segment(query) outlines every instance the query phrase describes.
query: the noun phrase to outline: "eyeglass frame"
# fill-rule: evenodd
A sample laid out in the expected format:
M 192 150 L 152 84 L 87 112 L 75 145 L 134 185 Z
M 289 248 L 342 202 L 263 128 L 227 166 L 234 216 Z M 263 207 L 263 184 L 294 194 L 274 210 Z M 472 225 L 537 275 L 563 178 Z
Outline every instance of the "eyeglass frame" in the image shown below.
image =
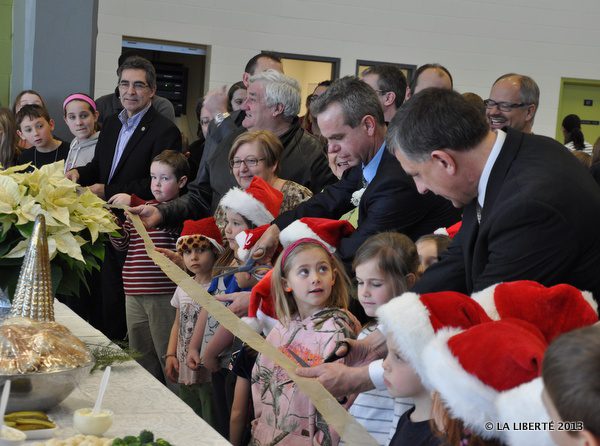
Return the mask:
M 245 159 L 233 159 L 229 161 L 230 168 L 241 168 L 241 163 L 245 164 L 248 168 L 252 167 L 256 167 L 260 161 L 264 161 L 266 159 L 265 157 L 261 158 L 246 157 Z
M 151 87 L 147 84 L 139 81 L 134 81 L 132 85 L 129 81 L 124 80 L 120 80 L 117 85 L 119 89 L 126 91 L 132 86 L 133 86 L 134 90 L 139 91 L 141 91 L 145 89 Z
M 498 102 L 488 98 L 488 99 L 484 100 L 483 102 L 486 109 L 490 109 L 496 107 L 501 111 L 505 112 L 509 112 L 515 109 L 533 105 L 532 103 L 516 103 L 504 102 L 502 101 Z

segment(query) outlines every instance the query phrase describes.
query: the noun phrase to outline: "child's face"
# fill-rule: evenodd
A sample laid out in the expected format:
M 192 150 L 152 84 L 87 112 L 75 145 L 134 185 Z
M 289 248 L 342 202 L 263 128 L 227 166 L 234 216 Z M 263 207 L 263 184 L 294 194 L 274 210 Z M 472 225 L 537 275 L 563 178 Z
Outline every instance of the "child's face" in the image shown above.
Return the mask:
M 242 231 L 249 229 L 248 226 L 240 214 L 228 209 L 226 212 L 226 224 L 224 232 L 228 243 L 230 248 L 235 251 L 237 250 L 238 246 L 235 240 L 235 236 Z
M 371 317 L 375 317 L 375 313 L 377 308 L 390 300 L 394 295 L 392 281 L 379 269 L 377 259 L 370 259 L 369 261 L 356 265 L 356 276 L 358 287 L 358 298 L 366 314 Z
M 301 320 L 313 314 L 320 309 L 326 307 L 330 299 L 333 286 L 335 283 L 335 271 L 332 267 L 329 255 L 321 248 L 316 246 L 307 248 L 294 255 L 287 276 L 283 281 L 283 285 L 284 289 L 291 288 L 296 303 L 300 314 Z
M 438 261 L 438 251 L 436 242 L 433 240 L 424 240 L 417 243 L 416 246 L 419 258 L 420 263 L 418 271 L 421 274 L 430 266 Z
M 87 139 L 95 133 L 95 127 L 98 117 L 98 112 L 91 112 L 90 105 L 83 101 L 77 100 L 73 100 L 66 105 L 65 112 L 65 121 L 71 132 L 75 137 L 81 140 Z
M 19 136 L 33 146 L 37 148 L 46 148 L 50 147 L 53 140 L 54 121 L 51 119 L 49 123 L 45 118 L 36 118 L 32 119 L 26 116 L 22 121 L 20 125 Z
M 187 179 L 185 176 L 178 180 L 175 175 L 172 167 L 162 162 L 153 162 L 150 169 L 151 185 L 151 190 L 153 195 L 158 202 L 166 202 L 178 197 L 180 189 L 184 186 Z
M 582 433 L 578 432 L 572 435 L 566 431 L 555 428 L 549 432 L 553 441 L 559 446 L 572 446 L 585 445 L 590 443 L 586 443 L 585 435 L 586 431 Z M 541 396 L 543 402 L 547 412 L 551 419 L 555 424 L 556 426 L 563 421 L 545 388 Z
M 387 343 L 388 353 L 383 363 L 384 375 L 384 382 L 390 394 L 394 397 L 412 397 L 421 393 L 424 389 L 421 380 L 413 368 L 403 357 L 391 336 L 387 336 Z
M 189 271 L 195 275 L 203 275 L 210 274 L 215 262 L 215 257 L 209 245 L 207 243 L 195 248 L 186 249 L 182 252 L 184 264 Z

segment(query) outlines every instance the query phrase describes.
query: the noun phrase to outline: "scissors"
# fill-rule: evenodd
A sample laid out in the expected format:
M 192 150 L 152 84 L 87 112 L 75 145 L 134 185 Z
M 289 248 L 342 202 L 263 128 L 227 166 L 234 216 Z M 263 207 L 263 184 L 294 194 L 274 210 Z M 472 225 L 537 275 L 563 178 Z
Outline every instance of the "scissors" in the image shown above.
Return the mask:
M 246 263 L 237 267 L 223 267 L 223 269 L 228 269 L 228 270 L 212 278 L 216 278 L 227 277 L 234 274 L 242 272 L 246 272 L 256 279 L 259 280 L 266 274 L 271 267 L 267 265 L 260 264 L 256 264 L 256 260 L 251 257 L 246 261 Z

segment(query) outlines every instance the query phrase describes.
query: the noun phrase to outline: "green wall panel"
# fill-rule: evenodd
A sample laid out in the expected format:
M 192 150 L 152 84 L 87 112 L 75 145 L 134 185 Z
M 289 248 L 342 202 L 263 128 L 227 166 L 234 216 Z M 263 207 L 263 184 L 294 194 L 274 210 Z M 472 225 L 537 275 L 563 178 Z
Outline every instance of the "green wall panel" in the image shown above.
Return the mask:
M 13 0 L 0 0 L 0 104 L 3 106 L 9 106 L 10 90 L 10 80 L 12 65 L 12 10 Z

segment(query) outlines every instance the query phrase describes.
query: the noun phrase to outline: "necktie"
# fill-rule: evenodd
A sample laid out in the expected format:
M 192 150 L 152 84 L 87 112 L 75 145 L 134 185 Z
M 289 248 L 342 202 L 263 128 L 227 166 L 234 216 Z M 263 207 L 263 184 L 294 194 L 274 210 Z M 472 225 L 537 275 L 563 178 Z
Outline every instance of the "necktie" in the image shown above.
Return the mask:
M 477 200 L 476 207 L 476 212 L 477 220 L 479 224 L 481 223 L 482 209 L 482 208 Z

